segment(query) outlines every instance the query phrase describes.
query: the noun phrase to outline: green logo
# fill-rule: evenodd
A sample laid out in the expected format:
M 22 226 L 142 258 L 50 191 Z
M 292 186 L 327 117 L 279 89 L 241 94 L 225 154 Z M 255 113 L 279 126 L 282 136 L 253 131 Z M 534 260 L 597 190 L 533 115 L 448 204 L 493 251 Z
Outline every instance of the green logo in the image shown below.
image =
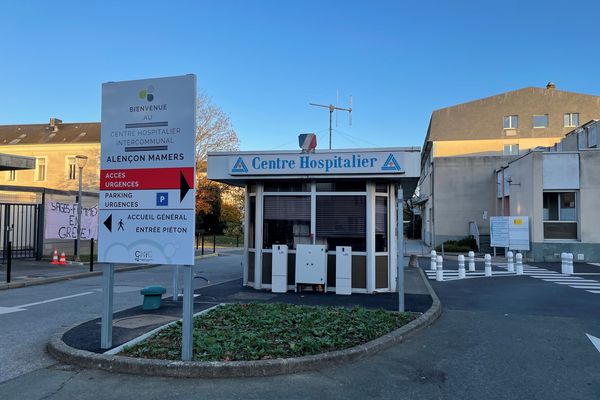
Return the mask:
M 154 98 L 153 91 L 154 91 L 154 87 L 151 85 L 145 89 L 141 90 L 138 94 L 139 98 L 147 100 L 148 102 L 152 102 Z

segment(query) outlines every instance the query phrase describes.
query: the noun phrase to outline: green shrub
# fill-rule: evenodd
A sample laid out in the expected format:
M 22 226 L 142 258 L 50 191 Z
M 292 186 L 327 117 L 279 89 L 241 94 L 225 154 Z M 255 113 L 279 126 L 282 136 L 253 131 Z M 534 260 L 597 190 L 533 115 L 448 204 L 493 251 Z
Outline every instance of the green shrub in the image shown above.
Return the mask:
M 477 250 L 477 246 L 475 238 L 471 236 L 456 240 L 449 240 L 444 242 L 443 246 L 445 252 L 467 252 L 473 250 Z M 439 252 L 442 251 L 442 245 L 439 245 L 434 249 Z

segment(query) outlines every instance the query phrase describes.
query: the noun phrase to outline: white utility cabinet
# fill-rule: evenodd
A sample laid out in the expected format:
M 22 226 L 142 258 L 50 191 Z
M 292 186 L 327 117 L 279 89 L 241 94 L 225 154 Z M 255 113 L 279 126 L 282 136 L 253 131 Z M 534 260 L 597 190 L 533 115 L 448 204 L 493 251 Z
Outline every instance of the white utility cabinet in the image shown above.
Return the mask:
M 271 291 L 274 293 L 287 293 L 287 275 L 288 245 L 273 245 L 272 250 L 272 286 Z
M 296 248 L 295 290 L 298 291 L 298 284 L 322 284 L 325 292 L 327 289 L 327 257 L 326 246 L 322 245 L 302 245 L 298 244 Z
M 336 294 L 345 295 L 351 295 L 352 289 L 351 283 L 352 267 L 352 249 L 348 246 L 336 246 Z

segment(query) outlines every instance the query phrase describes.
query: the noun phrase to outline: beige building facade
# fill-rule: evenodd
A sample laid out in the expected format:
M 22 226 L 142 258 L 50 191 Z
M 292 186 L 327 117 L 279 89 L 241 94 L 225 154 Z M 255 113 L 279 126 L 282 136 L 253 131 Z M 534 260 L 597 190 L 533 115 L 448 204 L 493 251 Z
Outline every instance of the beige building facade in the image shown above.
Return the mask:
M 416 204 L 421 208 L 422 224 L 422 238 L 427 245 L 436 246 L 447 240 L 463 238 L 477 231 L 484 244 L 489 240 L 489 217 L 496 215 L 508 215 L 511 211 L 509 202 L 499 201 L 493 194 L 496 184 L 496 169 L 538 147 L 551 147 L 584 122 L 600 117 L 600 97 L 558 90 L 552 82 L 544 88 L 529 87 L 437 110 L 432 113 L 421 157 L 421 176 L 416 194 Z

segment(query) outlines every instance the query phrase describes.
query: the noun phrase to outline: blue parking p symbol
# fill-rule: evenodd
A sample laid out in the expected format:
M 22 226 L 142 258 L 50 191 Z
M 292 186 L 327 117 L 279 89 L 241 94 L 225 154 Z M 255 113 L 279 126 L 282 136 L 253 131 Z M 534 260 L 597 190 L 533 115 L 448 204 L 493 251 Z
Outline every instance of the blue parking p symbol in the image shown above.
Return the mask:
M 166 192 L 158 192 L 157 194 L 156 201 L 156 205 L 159 206 L 168 206 L 168 193 Z

